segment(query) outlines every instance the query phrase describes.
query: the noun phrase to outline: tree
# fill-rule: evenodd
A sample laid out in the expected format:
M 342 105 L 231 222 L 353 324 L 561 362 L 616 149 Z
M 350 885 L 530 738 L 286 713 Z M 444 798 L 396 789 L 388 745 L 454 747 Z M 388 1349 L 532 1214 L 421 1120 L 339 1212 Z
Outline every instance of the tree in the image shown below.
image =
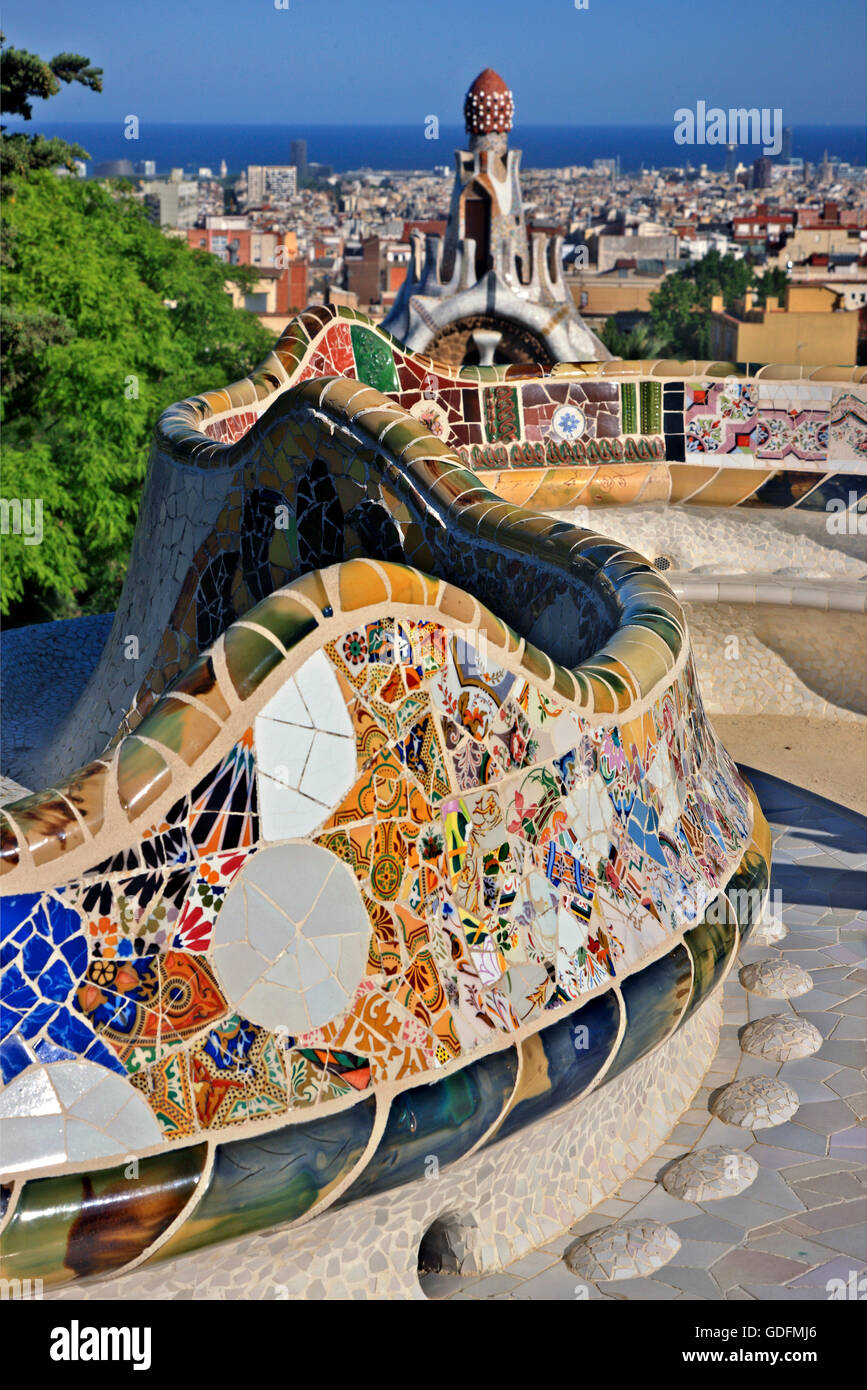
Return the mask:
M 19 621 L 103 611 L 115 603 L 127 560 L 152 427 L 160 412 L 174 400 L 233 381 L 258 363 L 273 340 L 255 317 L 233 307 L 226 282 L 246 279 L 248 268 L 230 266 L 161 232 L 129 193 L 40 170 L 21 180 L 4 204 L 5 258 L 3 321 L 3 495 L 43 499 L 45 518 L 42 546 L 26 545 L 21 536 L 4 536 L 3 609 Z
M 153 226 L 129 187 L 62 178 L 24 158 L 5 184 L 2 211 L 2 471 L 4 510 L 2 609 L 16 623 L 106 611 L 116 603 L 130 549 L 152 427 L 160 412 L 175 400 L 231 382 L 256 366 L 273 339 L 253 315 L 233 307 L 226 284 L 247 284 L 253 271 L 224 263 Z M 46 66 L 27 54 L 17 56 L 4 74 L 4 97 L 19 114 L 54 81 L 78 80 L 99 91 L 100 73 L 78 55 L 61 55 Z M 26 502 L 42 509 L 41 543 L 8 520 Z
M 102 69 L 93 66 L 88 59 L 76 54 L 62 53 L 47 61 L 27 51 L 5 46 L 5 36 L 0 33 L 0 111 L 4 115 L 16 115 L 29 122 L 32 116 L 31 99 L 47 99 L 59 93 L 62 84 L 78 83 L 95 92 L 102 92 Z M 6 177 L 32 169 L 58 166 L 73 169 L 75 160 L 90 157 L 80 146 L 57 139 L 47 139 L 41 135 L 27 136 L 20 132 L 9 135 L 3 126 L 0 130 L 0 172 Z
M 48 62 L 29 52 L 5 46 L 2 52 L 2 69 L 0 73 L 0 105 L 4 114 L 19 115 L 29 121 L 32 115 L 31 98 L 47 99 L 59 92 L 62 83 L 77 82 L 96 92 L 102 92 L 102 69 L 93 66 L 88 59 L 76 54 L 64 53 L 56 56 Z M 5 45 L 5 35 L 0 34 L 0 46 Z
M 693 344 L 696 333 L 696 318 L 702 312 L 698 303 L 695 284 L 685 270 L 666 276 L 658 290 L 650 296 L 652 330 L 671 343 L 673 352 L 689 358 L 695 355 Z
M 638 322 L 628 332 L 621 329 L 614 317 L 609 317 L 599 335 L 600 339 L 613 355 L 628 360 L 648 360 L 661 357 L 669 352 L 669 342 L 663 335 L 653 330 L 649 321 Z
M 785 272 L 773 270 L 758 280 L 752 266 L 745 260 L 713 250 L 701 259 L 690 263 L 674 274 L 666 277 L 658 290 L 651 297 L 651 323 L 654 332 L 670 342 L 674 354 L 681 357 L 703 359 L 710 355 L 711 325 L 711 304 L 714 296 L 721 296 L 725 306 L 742 297 L 748 289 L 759 287 L 761 295 L 785 292 Z M 783 276 L 781 291 L 779 277 Z
M 756 277 L 756 286 L 760 304 L 765 304 L 769 296 L 777 298 L 779 303 L 783 304 L 789 282 L 786 270 L 779 266 L 769 268 L 762 277 Z

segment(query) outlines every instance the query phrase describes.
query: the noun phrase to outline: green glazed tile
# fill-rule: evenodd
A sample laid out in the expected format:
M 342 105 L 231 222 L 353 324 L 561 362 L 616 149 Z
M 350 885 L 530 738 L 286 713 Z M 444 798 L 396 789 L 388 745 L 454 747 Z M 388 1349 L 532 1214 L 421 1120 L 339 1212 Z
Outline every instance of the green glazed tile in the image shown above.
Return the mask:
M 134 735 L 124 738 L 120 745 L 117 767 L 117 783 L 119 799 L 130 819 L 135 818 L 167 789 L 171 780 L 169 767 L 157 751 L 145 744 Z
M 246 700 L 258 687 L 265 678 L 284 659 L 278 648 L 262 634 L 251 629 L 236 625 L 226 631 L 224 642 L 224 652 L 229 674 L 235 689 L 242 700 Z
M 399 386 L 393 356 L 389 347 L 370 330 L 354 322 L 350 327 L 350 334 L 358 379 L 368 385 L 386 394 L 399 391 Z

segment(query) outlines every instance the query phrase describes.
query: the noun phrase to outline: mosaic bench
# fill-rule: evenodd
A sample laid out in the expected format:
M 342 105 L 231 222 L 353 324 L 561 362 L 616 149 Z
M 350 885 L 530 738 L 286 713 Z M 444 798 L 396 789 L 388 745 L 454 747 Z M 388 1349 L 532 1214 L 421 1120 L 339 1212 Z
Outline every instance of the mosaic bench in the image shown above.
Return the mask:
M 48 1286 L 297 1219 L 416 1178 L 432 1152 L 442 1165 L 509 1134 L 621 1073 L 681 1028 L 724 977 L 738 943 L 738 921 L 719 896 L 748 886 L 757 909 L 767 880 L 767 839 L 761 811 L 706 722 L 683 634 L 632 578 L 633 611 L 594 661 L 569 670 L 553 662 L 460 589 L 403 566 L 358 560 L 318 571 L 267 597 L 192 664 L 112 753 L 53 790 L 5 807 L 3 927 L 5 1022 L 2 1163 L 11 1208 L 0 1240 L 7 1278 L 42 1278 Z
M 766 367 L 755 377 L 732 376 L 730 363 L 616 362 L 556 365 L 548 376 L 536 365 L 451 370 L 407 351 L 355 310 L 313 308 L 292 321 L 262 367 L 242 383 L 173 405 L 158 422 L 125 588 L 107 640 L 82 692 L 76 687 L 46 741 L 22 758 L 24 785 L 38 786 L 96 756 L 135 710 L 143 714 L 168 680 L 252 604 L 313 565 L 368 555 L 407 562 L 463 585 L 517 627 L 518 614 L 530 616 L 525 633 L 560 659 L 557 642 L 577 629 L 586 637 L 591 614 L 549 609 L 559 583 L 550 571 L 565 564 L 552 519 L 529 507 L 562 513 L 579 506 L 640 503 L 783 511 L 808 520 L 829 509 L 862 510 L 867 496 L 867 369 Z M 520 530 L 535 538 L 533 579 L 517 558 L 508 568 L 498 556 Z M 538 588 L 539 565 L 547 565 L 549 578 Z
M 494 1163 L 522 1129 L 574 1111 L 636 1076 L 651 1056 L 682 1057 L 763 902 L 770 845 L 762 812 L 705 718 L 681 608 L 662 576 L 633 551 L 499 497 L 417 418 L 375 386 L 317 374 L 284 389 L 268 365 L 251 383 L 171 408 L 160 423 L 127 585 L 113 634 L 141 633 L 142 662 L 100 667 L 49 789 L 3 807 L 0 852 L 3 935 L 2 1249 L 4 1277 L 42 1279 L 49 1288 L 327 1213 L 419 1179 L 432 1154 L 446 1168 L 490 1146 Z M 267 408 L 232 445 L 209 440 L 201 424 L 258 392 Z

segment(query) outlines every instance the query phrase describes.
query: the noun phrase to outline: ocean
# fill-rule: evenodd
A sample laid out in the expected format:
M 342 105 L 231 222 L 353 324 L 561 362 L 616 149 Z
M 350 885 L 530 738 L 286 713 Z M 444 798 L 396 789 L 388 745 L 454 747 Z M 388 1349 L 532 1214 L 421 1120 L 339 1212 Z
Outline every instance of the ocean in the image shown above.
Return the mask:
M 426 139 L 423 125 L 320 125 L 300 123 L 248 124 L 181 124 L 141 122 L 139 140 L 126 140 L 122 123 L 61 123 L 9 121 L 8 130 L 34 130 L 81 144 L 95 163 L 122 158 L 155 161 L 158 174 L 178 166 L 194 173 L 202 166 L 217 171 L 223 158 L 234 175 L 250 164 L 288 164 L 290 141 L 300 138 L 307 140 L 309 161 L 331 165 L 336 173 L 365 168 L 381 170 L 431 170 L 436 165 L 453 167 L 452 150 L 466 147 L 463 125 L 440 125 L 438 140 Z M 724 168 L 726 147 L 715 145 L 687 146 L 674 144 L 674 121 L 670 125 L 620 126 L 613 124 L 577 127 L 535 125 L 517 126 L 510 139 L 511 146 L 521 149 L 523 169 L 553 168 L 591 163 L 593 159 L 619 157 L 621 172 L 705 163 L 712 169 Z M 793 155 L 818 164 L 827 150 L 831 158 L 861 165 L 867 164 L 867 135 L 862 125 L 793 125 Z M 738 156 L 745 165 L 762 154 L 761 146 L 744 146 Z

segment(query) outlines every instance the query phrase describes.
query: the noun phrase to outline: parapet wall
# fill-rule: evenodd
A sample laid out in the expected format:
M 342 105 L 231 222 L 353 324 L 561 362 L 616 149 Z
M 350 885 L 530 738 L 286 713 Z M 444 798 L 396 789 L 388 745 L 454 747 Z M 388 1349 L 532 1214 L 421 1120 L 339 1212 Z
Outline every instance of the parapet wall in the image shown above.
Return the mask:
M 761 904 L 768 880 L 768 830 L 752 795 L 706 723 L 684 631 L 661 602 L 659 577 L 645 564 L 614 573 L 621 621 L 600 652 L 570 670 L 547 657 L 462 589 L 399 564 L 363 559 L 315 571 L 257 604 L 201 655 L 111 754 L 51 790 L 3 808 L 4 989 L 12 1031 L 0 1048 L 5 1083 L 2 1174 L 13 1185 L 2 1245 L 9 1277 L 43 1278 L 49 1287 L 311 1216 L 422 1177 L 427 1154 L 447 1165 L 614 1080 L 684 1027 L 718 986 Z
M 299 320 L 259 375 L 236 388 L 176 405 L 161 419 L 124 600 L 101 665 L 66 735 L 102 754 L 0 811 L 4 1010 L 1 1246 L 9 1278 L 43 1278 L 49 1287 L 183 1255 L 242 1234 L 300 1222 L 417 1181 L 431 1152 L 447 1167 L 610 1084 L 636 1108 L 630 1070 L 671 1043 L 653 1085 L 685 1058 L 681 1029 L 712 1047 L 715 1026 L 694 1027 L 761 909 L 769 880 L 769 833 L 754 796 L 707 724 L 681 608 L 662 575 L 631 549 L 498 496 L 417 416 L 387 393 L 397 359 L 380 335 L 354 321 L 348 347 L 371 382 L 333 372 Z M 125 630 L 141 635 L 142 670 L 113 659 Z M 670 1096 L 674 1112 L 698 1078 L 683 1068 Z M 597 1154 L 581 1179 L 594 1189 Z
M 595 540 L 567 524 L 524 510 L 528 506 L 563 512 L 575 506 L 646 502 L 809 509 L 858 506 L 867 489 L 867 390 L 865 369 L 764 368 L 755 378 L 736 377 L 726 364 L 669 362 L 558 364 L 546 377 L 541 367 L 463 368 L 457 375 L 424 357 L 411 354 L 354 310 L 317 308 L 294 319 L 261 369 L 243 383 L 171 406 L 159 421 L 124 593 L 102 659 L 55 741 L 15 775 L 32 785 L 49 782 L 98 754 L 122 728 L 131 727 L 152 698 L 197 652 L 254 602 L 313 565 L 305 530 L 324 507 L 332 519 L 328 562 L 365 554 L 409 561 L 432 573 L 454 577 L 534 640 L 545 640 L 558 660 L 587 655 L 612 615 L 610 590 L 596 572 Z M 534 604 L 515 581 L 528 549 L 518 532 L 547 540 L 532 547 Z M 566 574 L 581 590 L 580 617 L 566 595 Z M 344 378 L 313 389 L 313 380 Z M 566 633 L 575 650 L 559 647 Z M 139 656 L 127 654 L 132 635 Z

